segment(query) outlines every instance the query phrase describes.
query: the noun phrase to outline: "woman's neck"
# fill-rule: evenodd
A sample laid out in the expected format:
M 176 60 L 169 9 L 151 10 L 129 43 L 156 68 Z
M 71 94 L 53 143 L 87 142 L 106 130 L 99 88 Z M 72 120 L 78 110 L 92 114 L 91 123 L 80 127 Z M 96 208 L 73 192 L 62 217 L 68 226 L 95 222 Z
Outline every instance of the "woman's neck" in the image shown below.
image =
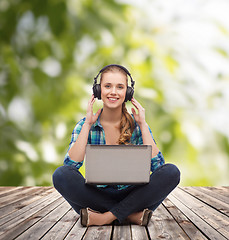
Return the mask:
M 119 124 L 121 120 L 122 114 L 122 108 L 113 109 L 107 108 L 104 106 L 103 110 L 101 114 L 100 120 L 102 123 Z

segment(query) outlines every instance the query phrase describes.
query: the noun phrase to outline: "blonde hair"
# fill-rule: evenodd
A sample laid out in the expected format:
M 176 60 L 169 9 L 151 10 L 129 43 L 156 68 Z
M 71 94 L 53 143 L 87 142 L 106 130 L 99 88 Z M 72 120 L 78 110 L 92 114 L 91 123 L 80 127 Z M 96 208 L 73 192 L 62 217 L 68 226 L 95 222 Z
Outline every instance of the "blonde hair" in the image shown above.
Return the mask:
M 122 108 L 122 116 L 120 124 L 120 136 L 118 142 L 119 144 L 123 144 L 128 145 L 131 138 L 132 134 L 134 130 L 134 121 L 132 117 L 128 112 L 126 108 L 125 103 L 123 103 Z
M 134 121 L 132 117 L 128 112 L 126 108 L 125 101 L 122 105 L 122 115 L 120 125 L 120 136 L 118 140 L 118 144 L 123 144 L 128 145 L 131 138 L 132 134 L 134 130 Z M 103 76 L 104 73 L 109 72 L 119 72 L 123 73 L 126 77 L 127 87 L 128 85 L 128 80 L 127 73 L 122 69 L 116 66 L 111 66 L 107 68 L 101 73 L 100 83 L 101 83 Z

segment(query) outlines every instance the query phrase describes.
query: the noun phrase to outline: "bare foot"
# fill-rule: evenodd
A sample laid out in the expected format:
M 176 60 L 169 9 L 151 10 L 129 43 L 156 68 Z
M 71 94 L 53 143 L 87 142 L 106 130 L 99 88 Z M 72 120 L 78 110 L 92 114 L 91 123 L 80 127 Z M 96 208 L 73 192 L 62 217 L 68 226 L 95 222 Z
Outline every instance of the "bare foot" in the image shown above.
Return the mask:
M 89 217 L 88 222 L 88 226 L 97 225 L 95 226 L 100 226 L 110 224 L 117 218 L 110 212 L 100 213 L 98 213 L 88 210 L 88 215 Z
M 139 225 L 141 224 L 141 220 L 143 213 L 143 211 L 139 212 L 133 213 L 130 215 L 129 215 L 127 219 L 132 223 Z

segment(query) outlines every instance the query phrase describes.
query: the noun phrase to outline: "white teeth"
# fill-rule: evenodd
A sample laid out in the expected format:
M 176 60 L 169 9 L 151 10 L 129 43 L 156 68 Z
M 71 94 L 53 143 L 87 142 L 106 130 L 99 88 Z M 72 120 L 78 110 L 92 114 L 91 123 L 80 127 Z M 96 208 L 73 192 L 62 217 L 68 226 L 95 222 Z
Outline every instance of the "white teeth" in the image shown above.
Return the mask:
M 109 98 L 109 99 L 115 101 L 113 100 L 117 100 L 117 98 Z

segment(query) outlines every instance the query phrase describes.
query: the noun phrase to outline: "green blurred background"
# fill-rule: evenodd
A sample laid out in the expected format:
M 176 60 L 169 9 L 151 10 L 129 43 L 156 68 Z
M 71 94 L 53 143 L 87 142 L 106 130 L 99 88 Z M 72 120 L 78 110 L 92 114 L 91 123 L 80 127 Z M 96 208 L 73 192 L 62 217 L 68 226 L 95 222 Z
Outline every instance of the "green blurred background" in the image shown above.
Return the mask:
M 228 122 L 229 110 L 229 16 L 227 12 L 229 5 L 227 0 L 214 1 L 210 0 L 189 1 L 181 0 L 152 1 L 148 0 L 137 1 L 93 0 L 48 0 L 44 1 L 34 0 L 0 0 L 0 185 L 52 185 L 51 176 L 55 169 L 62 164 L 70 139 L 71 133 L 76 123 L 85 115 L 87 103 L 92 91 L 93 78 L 104 65 L 115 63 L 127 66 L 136 82 L 135 89 L 135 98 L 146 108 L 146 117 L 159 147 L 163 153 L 167 162 L 175 163 L 180 169 L 182 174 L 181 185 L 229 185 L 229 126 Z M 97 101 L 94 108 L 95 112 L 101 105 L 101 101 Z

